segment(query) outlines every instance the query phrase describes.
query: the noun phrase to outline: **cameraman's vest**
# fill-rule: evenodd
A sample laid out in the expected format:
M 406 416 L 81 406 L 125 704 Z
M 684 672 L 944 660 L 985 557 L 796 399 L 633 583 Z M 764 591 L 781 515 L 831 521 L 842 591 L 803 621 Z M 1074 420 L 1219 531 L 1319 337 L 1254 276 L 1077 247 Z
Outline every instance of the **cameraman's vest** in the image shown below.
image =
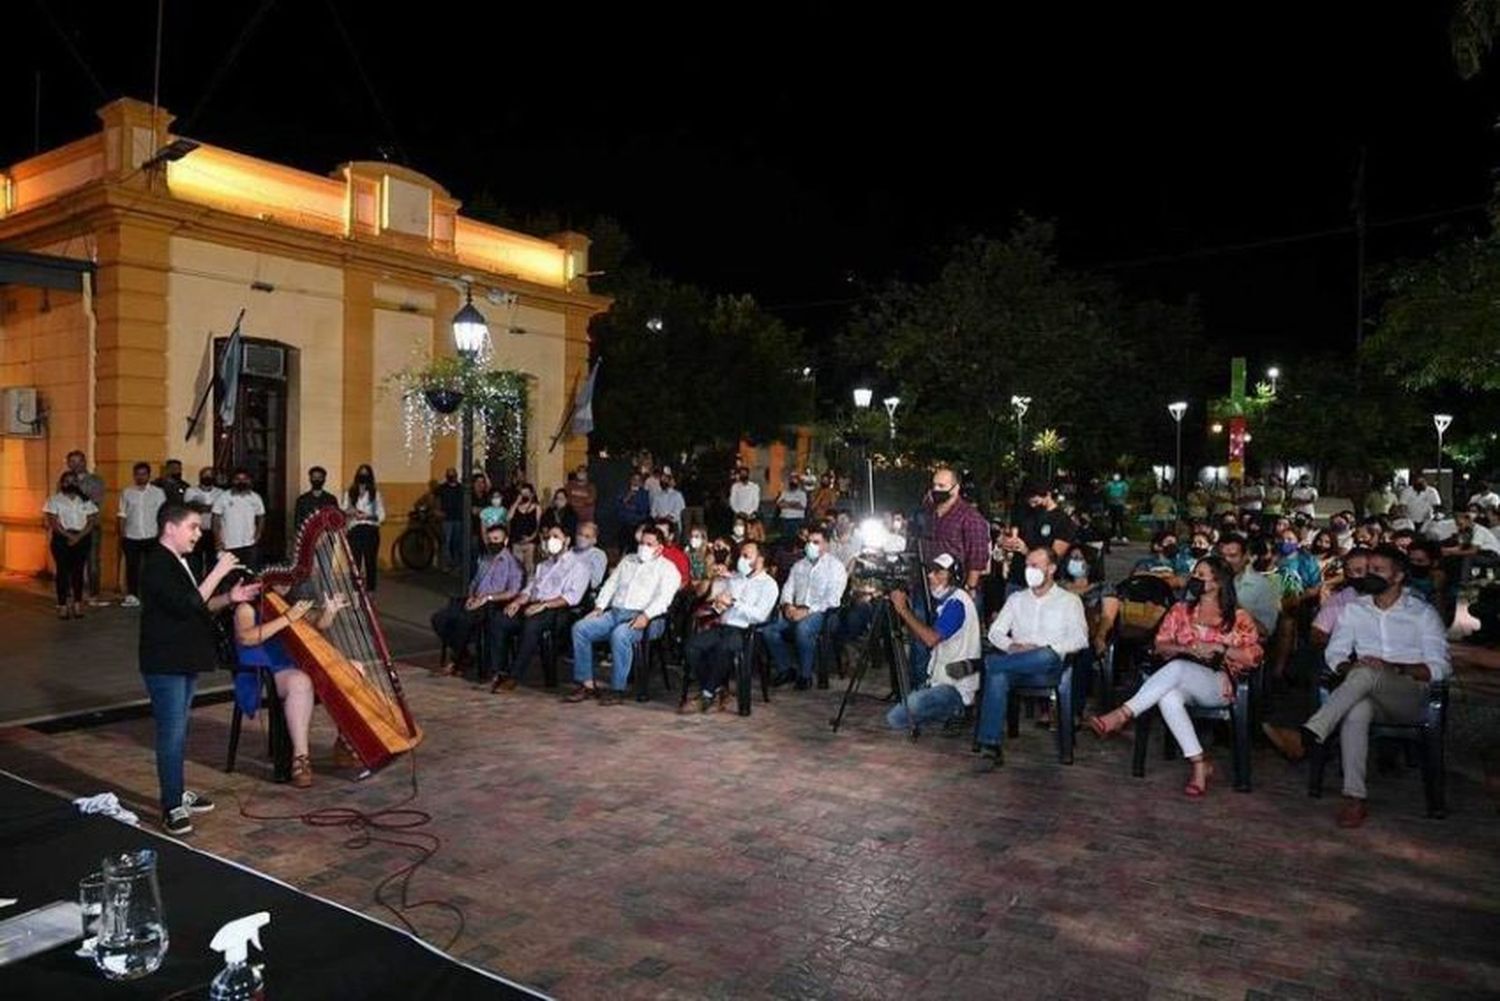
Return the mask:
M 964 609 L 964 621 L 958 632 L 934 646 L 929 661 L 929 676 L 931 685 L 950 684 L 957 688 L 965 705 L 971 704 L 979 686 L 980 670 L 954 681 L 947 675 L 946 666 L 951 663 L 968 660 L 977 660 L 981 655 L 981 632 L 978 613 L 968 592 L 957 587 L 943 602 L 958 601 Z M 939 604 L 938 615 L 943 606 Z

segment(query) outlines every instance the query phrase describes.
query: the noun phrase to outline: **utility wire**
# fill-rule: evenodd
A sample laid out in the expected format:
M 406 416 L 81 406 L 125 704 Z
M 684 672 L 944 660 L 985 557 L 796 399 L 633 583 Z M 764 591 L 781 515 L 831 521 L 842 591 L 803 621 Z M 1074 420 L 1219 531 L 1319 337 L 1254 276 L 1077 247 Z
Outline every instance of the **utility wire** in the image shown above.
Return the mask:
M 248 41 L 275 4 L 276 0 L 264 0 L 243 27 L 227 55 L 218 65 L 213 75 L 190 114 L 181 123 L 178 129 L 179 133 L 189 133 L 192 128 L 242 52 Z
M 383 123 L 400 161 L 404 164 L 409 163 L 409 158 L 401 142 L 396 129 L 377 93 L 360 57 L 359 52 L 334 4 L 334 0 L 324 0 L 358 74 L 376 111 Z
M 79 66 L 104 103 L 109 103 L 110 96 L 80 52 L 44 0 L 34 0 L 35 5 L 42 13 L 71 56 Z

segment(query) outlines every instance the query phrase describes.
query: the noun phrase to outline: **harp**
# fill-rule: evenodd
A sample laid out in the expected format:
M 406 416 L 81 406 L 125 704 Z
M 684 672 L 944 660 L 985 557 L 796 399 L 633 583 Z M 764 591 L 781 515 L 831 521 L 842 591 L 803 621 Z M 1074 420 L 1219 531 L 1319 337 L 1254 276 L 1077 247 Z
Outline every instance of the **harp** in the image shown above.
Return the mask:
M 296 541 L 294 564 L 266 569 L 260 575 L 266 618 L 282 614 L 297 597 L 341 596 L 347 601 L 326 632 L 319 632 L 309 615 L 284 631 L 288 652 L 311 679 L 317 694 L 346 742 L 369 769 L 379 768 L 420 742 L 422 735 L 407 707 L 380 622 L 356 570 L 345 532 L 345 517 L 336 507 L 319 510 L 303 524 Z M 274 589 L 288 587 L 285 598 Z

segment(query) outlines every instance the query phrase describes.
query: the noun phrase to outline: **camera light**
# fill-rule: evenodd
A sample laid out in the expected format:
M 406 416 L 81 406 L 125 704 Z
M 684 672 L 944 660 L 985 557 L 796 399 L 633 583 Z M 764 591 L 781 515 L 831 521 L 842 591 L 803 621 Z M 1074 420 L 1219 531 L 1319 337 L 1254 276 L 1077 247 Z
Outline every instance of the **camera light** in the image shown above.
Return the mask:
M 889 533 L 881 519 L 877 518 L 870 518 L 860 523 L 858 530 L 861 538 L 862 548 L 869 550 L 883 551 L 889 538 Z

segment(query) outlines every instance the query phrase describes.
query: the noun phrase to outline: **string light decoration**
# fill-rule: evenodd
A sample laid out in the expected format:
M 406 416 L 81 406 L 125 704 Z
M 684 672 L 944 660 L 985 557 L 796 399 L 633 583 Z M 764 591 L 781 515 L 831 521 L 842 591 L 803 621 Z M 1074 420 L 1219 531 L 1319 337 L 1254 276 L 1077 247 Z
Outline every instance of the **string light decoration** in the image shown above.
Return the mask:
M 525 456 L 529 399 L 527 378 L 522 372 L 488 369 L 489 347 L 488 340 L 472 363 L 460 357 L 441 357 L 411 365 L 388 376 L 384 388 L 399 398 L 406 456 L 432 455 L 434 438 L 461 434 L 461 404 L 465 399 L 472 403 L 475 419 L 485 440 L 497 446 L 504 460 L 518 464 Z

